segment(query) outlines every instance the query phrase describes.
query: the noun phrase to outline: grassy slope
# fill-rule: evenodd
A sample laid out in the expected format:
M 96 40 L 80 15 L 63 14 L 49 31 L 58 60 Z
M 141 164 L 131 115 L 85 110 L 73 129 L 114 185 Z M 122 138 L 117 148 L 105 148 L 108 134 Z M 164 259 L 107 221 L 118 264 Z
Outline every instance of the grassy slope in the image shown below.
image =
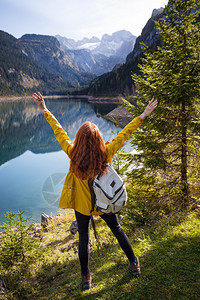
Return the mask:
M 129 236 L 135 252 L 140 258 L 142 274 L 141 278 L 135 279 L 129 272 L 127 266 L 127 260 L 109 230 L 100 218 L 96 219 L 97 229 L 99 234 L 100 240 L 98 245 L 94 239 L 93 232 L 91 229 L 90 256 L 90 268 L 93 275 L 93 285 L 92 289 L 85 291 L 81 290 L 80 270 L 77 251 L 78 235 L 73 236 L 68 230 L 73 218 L 73 214 L 67 214 L 66 221 L 61 226 L 57 226 L 57 221 L 53 220 L 53 228 L 50 232 L 45 234 L 41 242 L 47 245 L 51 249 L 45 260 L 37 261 L 29 267 L 29 272 L 21 276 L 21 281 L 15 283 L 15 275 L 5 277 L 7 285 L 10 289 L 8 293 L 0 294 L 0 299 L 89 299 L 200 299 L 199 281 L 200 251 L 200 222 L 198 212 L 186 215 L 180 214 L 166 219 L 150 228 L 139 229 L 133 233 L 131 229 L 126 227 L 126 218 L 124 222 L 123 227 Z

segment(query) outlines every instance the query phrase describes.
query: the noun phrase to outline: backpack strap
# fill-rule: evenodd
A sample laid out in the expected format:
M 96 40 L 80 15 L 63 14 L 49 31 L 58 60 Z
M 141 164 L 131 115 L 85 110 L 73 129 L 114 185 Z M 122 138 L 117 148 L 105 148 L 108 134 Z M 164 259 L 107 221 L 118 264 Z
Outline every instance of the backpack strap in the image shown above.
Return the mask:
M 98 242 L 98 235 L 96 229 L 96 227 L 93 216 L 91 214 L 91 221 L 94 233 L 95 238 Z
M 88 184 L 91 196 L 91 200 L 92 208 L 90 212 L 92 215 L 92 213 L 94 210 L 95 205 L 96 201 L 96 199 L 93 187 L 93 180 L 88 180 Z
M 94 210 L 95 205 L 96 201 L 95 192 L 94 194 L 93 185 L 93 181 L 89 180 L 88 179 L 88 184 L 91 196 L 91 200 L 92 208 L 90 212 L 91 216 L 91 221 L 94 232 L 95 238 L 98 242 L 98 237 L 95 224 L 94 219 L 92 215 L 92 213 Z

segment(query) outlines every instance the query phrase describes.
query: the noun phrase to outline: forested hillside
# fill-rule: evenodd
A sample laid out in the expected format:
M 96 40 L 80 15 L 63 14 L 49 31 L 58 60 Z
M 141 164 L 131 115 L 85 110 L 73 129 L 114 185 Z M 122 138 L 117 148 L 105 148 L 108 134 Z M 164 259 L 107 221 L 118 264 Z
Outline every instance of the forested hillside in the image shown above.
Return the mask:
M 45 94 L 48 93 L 64 90 L 68 87 L 67 83 L 60 77 L 56 75 L 45 72 L 44 70 L 31 59 L 26 54 L 23 50 L 17 39 L 7 33 L 0 31 L 0 95 L 23 95 L 27 94 L 32 93 L 32 90 L 36 88 Z
M 26 34 L 19 39 L 19 43 L 22 47 L 25 54 L 40 66 L 45 70 L 43 71 L 53 74 L 57 75 L 65 80 L 68 86 L 74 88 L 85 85 L 88 85 L 96 76 L 90 72 L 86 72 L 82 69 L 80 69 L 76 62 L 75 62 L 67 52 L 62 49 L 59 42 L 55 37 L 51 36 L 32 34 Z

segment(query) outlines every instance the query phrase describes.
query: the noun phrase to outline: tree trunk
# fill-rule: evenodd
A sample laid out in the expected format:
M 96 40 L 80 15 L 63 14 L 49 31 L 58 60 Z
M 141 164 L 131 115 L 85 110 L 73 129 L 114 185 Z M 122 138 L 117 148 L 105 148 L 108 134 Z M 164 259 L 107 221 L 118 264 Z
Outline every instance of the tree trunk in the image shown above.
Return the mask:
M 189 198 L 188 186 L 187 169 L 187 131 L 186 120 L 185 105 L 183 101 L 182 106 L 182 124 L 181 141 L 182 145 L 181 146 L 181 182 L 182 200 L 182 207 L 184 210 L 187 206 Z
M 189 197 L 188 187 L 187 168 L 187 123 L 186 104 L 185 100 L 187 99 L 183 98 L 182 105 L 181 114 L 182 112 L 181 119 L 181 143 L 182 141 L 181 150 L 181 175 L 182 203 L 182 208 L 185 209 L 187 208 Z M 183 36 L 183 44 L 184 56 L 186 59 L 187 50 L 186 52 L 187 44 L 186 46 L 187 42 L 186 34 L 184 31 Z M 185 5 L 184 20 L 186 20 L 187 12 L 187 4 L 188 0 L 185 0 Z M 185 64 L 185 60 L 183 66 L 184 69 Z M 183 82 L 184 84 L 184 79 Z

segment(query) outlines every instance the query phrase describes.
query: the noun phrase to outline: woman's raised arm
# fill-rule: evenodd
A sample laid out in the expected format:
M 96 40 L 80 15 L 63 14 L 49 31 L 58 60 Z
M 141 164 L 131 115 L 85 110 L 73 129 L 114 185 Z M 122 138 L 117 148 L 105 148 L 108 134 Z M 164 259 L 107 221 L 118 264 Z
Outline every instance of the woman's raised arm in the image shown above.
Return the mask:
M 40 109 L 45 115 L 47 122 L 49 123 L 53 130 L 56 138 L 57 140 L 60 144 L 65 153 L 69 156 L 70 155 L 70 151 L 73 145 L 72 141 L 71 141 L 66 132 L 62 127 L 60 124 L 50 111 L 47 109 L 43 96 L 38 92 L 39 93 L 34 93 L 33 97 L 33 101 L 37 104 Z
M 42 97 L 41 93 L 38 92 L 38 94 L 36 93 L 33 94 L 33 100 L 36 104 L 37 103 L 38 106 L 43 113 L 49 112 L 48 111 L 48 110 L 45 103 L 43 96 Z
M 138 117 L 134 118 L 129 124 L 124 127 L 112 141 L 109 145 L 108 143 L 107 146 L 108 160 L 110 160 L 113 156 L 124 144 L 126 140 L 130 138 L 131 134 L 135 131 L 146 117 L 151 114 L 152 111 L 157 107 L 158 101 L 153 98 L 148 104 L 145 109 L 143 113 Z
M 150 115 L 152 111 L 156 108 L 158 103 L 157 99 L 155 100 L 154 101 L 154 97 L 152 100 L 150 100 L 144 111 L 140 116 L 143 120 L 149 115 Z

